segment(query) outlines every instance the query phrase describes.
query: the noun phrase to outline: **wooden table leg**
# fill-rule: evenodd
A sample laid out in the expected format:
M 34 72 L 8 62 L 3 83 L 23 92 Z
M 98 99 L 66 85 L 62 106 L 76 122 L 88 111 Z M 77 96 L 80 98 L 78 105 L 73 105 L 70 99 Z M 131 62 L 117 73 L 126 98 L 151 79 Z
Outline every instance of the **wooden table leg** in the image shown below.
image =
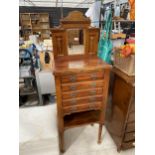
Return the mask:
M 102 128 L 103 124 L 99 124 L 99 128 L 98 139 L 98 143 L 99 145 L 102 141 L 101 138 L 102 132 Z
M 64 131 L 60 131 L 59 134 L 59 144 L 60 152 L 63 153 L 65 152 L 64 147 Z

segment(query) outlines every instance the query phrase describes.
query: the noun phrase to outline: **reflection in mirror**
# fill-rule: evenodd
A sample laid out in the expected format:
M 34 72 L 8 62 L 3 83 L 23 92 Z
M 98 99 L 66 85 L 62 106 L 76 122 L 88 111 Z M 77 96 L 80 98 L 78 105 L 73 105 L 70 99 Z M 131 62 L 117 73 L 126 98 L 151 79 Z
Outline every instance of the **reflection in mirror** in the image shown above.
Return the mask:
M 84 54 L 84 37 L 83 33 L 84 34 L 82 29 L 69 29 L 67 30 L 68 42 L 68 55 L 71 55 Z

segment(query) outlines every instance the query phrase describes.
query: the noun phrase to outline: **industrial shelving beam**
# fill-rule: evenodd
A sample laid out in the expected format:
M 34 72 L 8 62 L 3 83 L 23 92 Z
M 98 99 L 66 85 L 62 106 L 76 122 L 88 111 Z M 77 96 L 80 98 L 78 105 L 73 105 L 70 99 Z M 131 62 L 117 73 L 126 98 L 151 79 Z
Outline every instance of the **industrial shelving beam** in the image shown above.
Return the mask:
M 56 7 L 58 7 L 58 0 L 55 1 Z

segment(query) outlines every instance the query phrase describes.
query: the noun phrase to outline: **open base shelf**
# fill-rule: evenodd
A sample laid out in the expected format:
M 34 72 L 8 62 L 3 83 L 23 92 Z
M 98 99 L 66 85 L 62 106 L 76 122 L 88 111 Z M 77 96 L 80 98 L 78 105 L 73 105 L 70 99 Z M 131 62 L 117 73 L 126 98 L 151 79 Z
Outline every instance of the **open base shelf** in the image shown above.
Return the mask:
M 68 115 L 64 116 L 64 125 L 65 129 L 72 128 L 70 127 L 75 127 L 83 125 L 95 123 L 99 123 L 100 110 L 90 110 L 92 111 L 81 112 Z

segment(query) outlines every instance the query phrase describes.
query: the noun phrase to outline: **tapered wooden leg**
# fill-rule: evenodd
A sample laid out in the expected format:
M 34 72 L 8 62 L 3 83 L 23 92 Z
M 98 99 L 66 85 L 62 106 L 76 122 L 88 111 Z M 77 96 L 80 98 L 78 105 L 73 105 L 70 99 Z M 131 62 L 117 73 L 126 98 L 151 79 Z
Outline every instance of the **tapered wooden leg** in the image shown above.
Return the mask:
M 119 154 L 121 150 L 121 146 L 120 145 L 117 149 L 117 151 Z
M 102 130 L 102 126 L 104 125 L 100 124 L 99 123 L 99 127 L 98 140 L 98 144 L 100 144 L 102 140 L 101 141 Z
M 63 153 L 65 152 L 64 147 L 64 131 L 60 131 L 62 132 L 59 132 L 59 144 L 60 152 Z

